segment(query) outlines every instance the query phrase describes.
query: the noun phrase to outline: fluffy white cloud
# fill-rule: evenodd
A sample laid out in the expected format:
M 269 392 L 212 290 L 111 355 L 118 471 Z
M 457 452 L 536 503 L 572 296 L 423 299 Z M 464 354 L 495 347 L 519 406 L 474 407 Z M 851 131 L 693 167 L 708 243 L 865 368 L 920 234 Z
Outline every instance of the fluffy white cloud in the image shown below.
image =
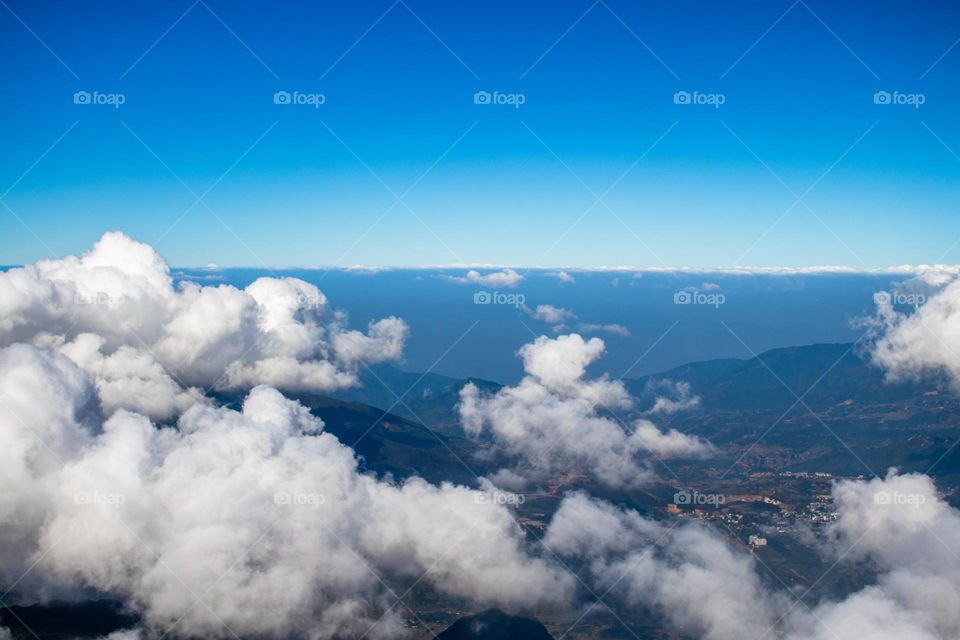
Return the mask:
M 601 594 L 610 589 L 629 606 L 648 606 L 655 610 L 678 632 L 706 640 L 740 640 L 744 638 L 763 638 L 774 619 L 765 587 L 758 577 L 751 557 L 735 551 L 716 534 L 698 525 L 682 526 L 673 531 L 632 511 L 618 509 L 609 504 L 579 493 L 566 497 L 552 520 L 544 540 L 547 547 L 566 557 L 586 563 Z
M 842 482 L 834 488 L 834 499 L 840 516 L 832 531 L 835 538 L 835 551 L 847 560 L 868 561 L 880 571 L 877 582 L 842 601 L 821 603 L 813 612 L 813 618 L 798 615 L 792 640 L 825 640 L 832 637 L 909 638 L 920 640 L 960 637 L 960 562 L 955 551 L 960 545 L 960 513 L 941 500 L 930 477 L 919 474 L 900 475 L 892 470 L 885 478 L 876 478 L 868 482 Z
M 540 475 L 578 468 L 589 472 L 610 486 L 634 486 L 647 480 L 650 472 L 643 458 L 645 453 L 660 457 L 705 455 L 711 450 L 707 443 L 674 430 L 662 432 L 647 420 L 637 420 L 628 426 L 600 413 L 601 409 L 610 412 L 631 407 L 632 401 L 623 384 L 605 377 L 585 380 L 586 368 L 604 353 L 604 342 L 598 338 L 586 340 L 576 333 L 552 339 L 543 336 L 519 349 L 526 375 L 517 386 L 504 388 L 486 397 L 472 382 L 461 389 L 459 411 L 465 431 L 474 437 L 489 430 L 499 451 L 522 459 L 516 471 Z
M 878 307 L 874 328 L 879 336 L 873 347 L 873 358 L 893 379 L 914 378 L 927 373 L 945 373 L 960 385 L 960 279 L 955 279 L 937 292 L 944 281 L 939 272 L 917 279 L 904 291 L 884 292 L 874 296 Z M 897 311 L 894 304 L 901 294 L 909 301 L 909 296 L 923 296 L 924 304 L 910 314 Z
M 398 484 L 359 473 L 354 452 L 323 431 L 323 423 L 300 405 L 267 386 L 252 389 L 239 412 L 198 403 L 181 415 L 175 428 L 157 428 L 146 417 L 121 409 L 101 423 L 93 379 L 65 357 L 22 344 L 0 350 L 0 523 L 0 575 L 8 584 L 38 562 L 18 586 L 22 596 L 62 593 L 81 586 L 120 597 L 142 615 L 145 627 L 161 633 L 174 624 L 177 636 L 356 637 L 369 631 L 371 637 L 396 637 L 403 608 L 396 607 L 371 630 L 395 599 L 382 582 L 421 577 L 439 591 L 480 603 L 512 608 L 562 602 L 570 595 L 573 577 L 527 552 L 522 532 L 510 511 L 481 492 L 449 484 L 433 486 L 417 478 Z
M 461 284 L 471 284 L 494 287 L 513 287 L 523 280 L 524 276 L 511 269 L 504 269 L 499 271 L 495 271 L 485 274 L 481 274 L 478 270 L 471 269 L 463 276 L 449 276 L 445 278 L 449 281 Z
M 203 286 L 193 282 L 175 283 L 164 260 L 150 247 L 119 233 L 107 233 L 83 256 L 44 261 L 0 274 L 0 345 L 25 342 L 58 349 L 95 375 L 108 413 L 122 406 L 164 420 L 178 414 L 199 395 L 196 388 L 247 388 L 262 383 L 293 390 L 330 391 L 355 384 L 357 365 L 399 357 L 408 330 L 405 322 L 393 317 L 371 323 L 366 334 L 347 329 L 344 315 L 328 310 L 326 297 L 313 285 L 294 278 L 260 278 L 242 290 L 229 285 Z
M 839 563 L 866 562 L 877 571 L 876 581 L 840 601 L 824 600 L 811 608 L 794 603 L 795 595 L 780 591 L 763 582 L 752 557 L 729 546 L 714 530 L 695 524 L 685 524 L 672 528 L 578 493 L 566 497 L 551 522 L 543 542 L 571 563 L 583 563 L 600 593 L 607 589 L 624 604 L 650 606 L 676 631 L 707 640 L 738 640 L 742 638 L 784 638 L 788 640 L 823 640 L 849 638 L 932 640 L 960 637 L 960 562 L 954 550 L 960 545 L 960 513 L 943 502 L 929 477 L 918 474 L 899 475 L 892 470 L 885 479 L 839 482 L 832 491 L 839 516 L 829 533 L 832 542 L 824 552 L 832 553 Z

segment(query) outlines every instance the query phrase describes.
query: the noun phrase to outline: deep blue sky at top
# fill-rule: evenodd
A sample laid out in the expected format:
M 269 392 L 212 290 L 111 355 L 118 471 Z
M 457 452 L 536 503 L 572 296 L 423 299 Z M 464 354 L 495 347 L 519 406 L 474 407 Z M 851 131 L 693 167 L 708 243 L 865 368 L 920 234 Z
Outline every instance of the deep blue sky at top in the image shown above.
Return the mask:
M 840 2 L 777 0 L 758 2 L 495 1 L 225 2 L 221 0 L 148 2 L 50 2 L 7 0 L 0 10 L 0 50 L 3 55 L 0 174 L 0 224 L 0 263 L 11 264 L 82 251 L 106 230 L 119 229 L 156 246 L 172 264 L 272 265 L 495 263 L 520 265 L 785 266 L 832 264 L 865 267 L 927 262 L 960 262 L 960 157 L 960 82 L 960 5 L 954 2 Z M 124 94 L 122 107 L 73 104 L 76 91 Z M 323 106 L 273 104 L 276 91 L 323 93 Z M 722 107 L 674 104 L 676 91 L 724 94 Z M 524 94 L 524 106 L 474 104 L 476 91 Z M 874 104 L 876 91 L 923 94 L 923 106 Z

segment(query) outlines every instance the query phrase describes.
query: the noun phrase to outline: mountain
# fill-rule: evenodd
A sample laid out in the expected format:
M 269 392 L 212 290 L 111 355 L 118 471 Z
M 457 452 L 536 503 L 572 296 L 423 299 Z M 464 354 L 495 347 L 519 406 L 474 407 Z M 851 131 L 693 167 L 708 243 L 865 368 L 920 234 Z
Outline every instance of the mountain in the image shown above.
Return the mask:
M 875 402 L 879 400 L 903 401 L 941 386 L 937 381 L 888 383 L 881 369 L 871 364 L 858 347 L 852 344 L 835 343 L 773 349 L 748 359 L 725 359 L 691 363 L 662 373 L 624 381 L 632 393 L 641 397 L 649 394 L 647 385 L 658 380 L 669 379 L 689 382 L 701 400 L 703 409 L 764 410 L 779 407 L 785 408 L 801 397 L 809 406 L 826 406 L 846 401 Z
M 553 640 L 553 638 L 544 626 L 535 620 L 517 616 L 510 616 L 497 609 L 492 609 L 473 616 L 463 617 L 437 636 L 438 640 Z
M 930 471 L 938 477 L 960 474 L 960 451 L 954 446 L 960 436 L 960 402 L 945 380 L 935 376 L 918 380 L 890 382 L 857 346 L 850 344 L 819 344 L 770 350 L 750 359 L 726 359 L 693 363 L 655 375 L 625 381 L 632 394 L 640 398 L 642 408 L 651 406 L 658 389 L 657 382 L 669 379 L 688 382 L 701 402 L 691 410 L 653 417 L 658 424 L 705 437 L 726 452 L 717 459 L 736 463 L 740 471 L 823 471 L 841 475 L 882 474 L 893 465 L 907 471 Z
M 359 372 L 360 384 L 356 387 L 331 394 L 335 398 L 347 402 L 356 402 L 382 408 L 406 419 L 422 423 L 436 432 L 453 436 L 464 436 L 456 409 L 459 399 L 459 393 L 465 384 L 472 382 L 485 392 L 494 392 L 502 386 L 497 383 L 474 378 L 461 379 L 453 378 L 434 373 L 422 374 L 402 371 L 392 365 L 382 364 Z

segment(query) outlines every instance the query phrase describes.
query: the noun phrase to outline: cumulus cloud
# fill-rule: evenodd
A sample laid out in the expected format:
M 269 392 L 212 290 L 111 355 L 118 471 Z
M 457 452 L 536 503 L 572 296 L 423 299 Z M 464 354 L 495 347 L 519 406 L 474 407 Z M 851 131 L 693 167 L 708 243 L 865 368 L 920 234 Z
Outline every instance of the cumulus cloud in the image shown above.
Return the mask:
M 448 281 L 460 284 L 471 284 L 494 287 L 513 287 L 523 280 L 524 276 L 511 269 L 505 269 L 482 274 L 479 271 L 471 269 L 463 276 L 446 276 Z
M 0 575 L 9 583 L 33 567 L 17 588 L 22 602 L 83 587 L 120 598 L 140 614 L 146 629 L 162 632 L 175 624 L 175 635 L 197 637 L 359 637 L 396 637 L 400 632 L 400 612 L 382 581 L 423 579 L 441 592 L 486 605 L 514 608 L 564 602 L 570 595 L 573 577 L 529 553 L 511 511 L 483 492 L 449 484 L 433 485 L 416 478 L 399 484 L 360 473 L 353 451 L 323 430 L 324 424 L 301 405 L 262 385 L 251 390 L 239 412 L 197 403 L 180 416 L 175 428 L 157 428 L 146 416 L 120 409 L 105 421 L 101 420 L 95 380 L 65 356 L 23 344 L 0 349 L 0 482 Z
M 347 329 L 345 315 L 329 310 L 327 298 L 313 285 L 295 278 L 260 278 L 242 290 L 229 285 L 203 286 L 194 282 L 175 283 L 164 260 L 150 247 L 119 233 L 107 233 L 83 256 L 44 261 L 0 274 L 0 345 L 24 342 L 59 350 L 96 376 L 106 412 L 125 407 L 162 420 L 179 414 L 206 388 L 247 388 L 263 383 L 289 390 L 329 391 L 355 385 L 358 364 L 399 358 L 408 329 L 402 320 L 392 317 L 370 323 L 366 333 Z
M 878 293 L 874 297 L 877 304 L 877 313 L 872 326 L 878 337 L 873 345 L 872 354 L 874 362 L 884 368 L 892 379 L 916 378 L 928 373 L 946 373 L 956 384 L 960 384 L 960 279 L 955 279 L 941 288 L 943 281 L 936 273 L 920 282 L 915 281 L 909 289 Z M 900 312 L 896 307 L 901 295 L 907 300 L 914 299 L 907 296 L 924 296 L 924 303 L 912 313 Z
M 597 588 L 628 605 L 651 607 L 676 631 L 706 640 L 731 640 L 780 637 L 789 640 L 821 640 L 851 638 L 931 640 L 960 637 L 960 562 L 954 550 L 960 543 L 960 513 L 940 499 L 930 478 L 920 474 L 901 475 L 892 470 L 886 477 L 865 481 L 841 481 L 832 490 L 839 517 L 829 531 L 829 544 L 823 549 L 839 563 L 867 563 L 878 573 L 875 582 L 839 600 L 826 599 L 809 608 L 794 602 L 795 596 L 764 582 L 752 556 L 730 546 L 716 531 L 693 522 L 672 528 L 578 492 L 566 497 L 550 523 L 543 543 L 570 562 L 583 564 Z
M 650 471 L 643 459 L 645 453 L 660 457 L 704 456 L 711 450 L 707 443 L 674 430 L 663 432 L 647 420 L 637 420 L 626 426 L 616 418 L 600 413 L 630 408 L 634 402 L 622 383 L 603 376 L 592 379 L 585 378 L 587 367 L 604 353 L 604 342 L 598 338 L 584 339 L 577 333 L 552 339 L 542 336 L 521 348 L 519 354 L 524 364 L 525 376 L 517 386 L 503 388 L 491 395 L 485 395 L 471 382 L 460 391 L 459 413 L 466 433 L 475 437 L 487 432 L 491 433 L 498 450 L 521 461 L 516 471 L 538 475 L 550 474 L 578 468 L 591 473 L 603 483 L 618 487 L 638 485 L 648 479 Z

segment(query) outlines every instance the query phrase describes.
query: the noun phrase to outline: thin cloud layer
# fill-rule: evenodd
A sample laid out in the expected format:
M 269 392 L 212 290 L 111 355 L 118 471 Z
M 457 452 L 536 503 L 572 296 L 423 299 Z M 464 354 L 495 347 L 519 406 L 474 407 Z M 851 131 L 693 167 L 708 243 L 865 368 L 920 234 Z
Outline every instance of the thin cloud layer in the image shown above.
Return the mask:
M 637 420 L 628 425 L 600 413 L 630 408 L 633 402 L 622 382 L 603 377 L 586 379 L 586 368 L 604 353 L 604 342 L 598 338 L 584 339 L 577 333 L 551 339 L 543 335 L 520 349 L 526 375 L 517 386 L 503 388 L 491 395 L 485 395 L 471 382 L 460 391 L 459 413 L 466 432 L 475 438 L 488 431 L 498 450 L 521 461 L 516 470 L 525 474 L 542 475 L 578 469 L 588 472 L 604 483 L 614 487 L 635 486 L 647 480 L 650 474 L 645 457 L 694 457 L 709 454 L 711 447 L 703 441 L 674 430 L 663 432 L 647 420 Z
M 287 390 L 330 391 L 356 385 L 358 365 L 399 358 L 408 331 L 406 323 L 394 316 L 370 323 L 366 333 L 347 328 L 345 315 L 329 310 L 326 297 L 313 285 L 294 278 L 260 278 L 242 290 L 229 285 L 205 286 L 192 282 L 175 284 L 166 262 L 150 247 L 117 232 L 105 234 L 86 255 L 40 262 L 0 274 L 0 345 L 25 342 L 59 350 L 96 376 L 106 412 L 126 407 L 158 419 L 168 419 L 193 404 L 206 388 L 249 388 L 263 383 Z
M 552 325 L 553 333 L 562 333 L 568 331 L 568 325 L 572 324 L 577 327 L 577 331 L 581 333 L 607 333 L 625 338 L 631 334 L 626 327 L 618 324 L 600 324 L 580 322 L 577 315 L 573 312 L 567 309 L 548 304 L 541 304 L 532 310 L 524 305 L 523 310 L 534 319 Z
M 696 408 L 700 405 L 700 397 L 694 393 L 690 384 L 684 381 L 675 381 L 671 379 L 665 378 L 663 379 L 651 379 L 646 386 L 645 393 L 654 396 L 653 406 L 646 412 L 650 414 L 671 414 Z
M 359 473 L 354 452 L 323 430 L 323 423 L 300 405 L 267 386 L 252 389 L 239 412 L 196 403 L 180 417 L 176 428 L 158 428 L 142 415 L 120 409 L 104 422 L 100 417 L 95 380 L 66 357 L 22 344 L 0 350 L 0 393 L 5 411 L 0 414 L 0 522 L 0 574 L 9 585 L 36 563 L 16 588 L 22 601 L 55 595 L 63 598 L 81 587 L 120 598 L 141 615 L 147 629 L 161 633 L 174 626 L 174 635 L 198 637 L 360 637 L 397 637 L 403 608 L 384 584 L 394 579 L 423 579 L 438 590 L 479 604 L 512 608 L 566 602 L 574 578 L 529 554 L 513 515 L 482 492 L 448 484 L 435 486 L 416 478 L 399 485 Z

